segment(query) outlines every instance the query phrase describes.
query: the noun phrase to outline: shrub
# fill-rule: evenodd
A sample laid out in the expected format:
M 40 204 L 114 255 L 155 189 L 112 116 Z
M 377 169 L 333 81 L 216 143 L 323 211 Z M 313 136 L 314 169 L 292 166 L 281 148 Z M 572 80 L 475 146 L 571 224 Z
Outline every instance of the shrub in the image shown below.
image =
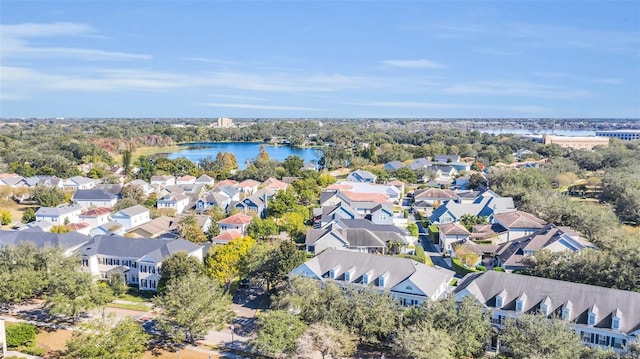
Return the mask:
M 36 327 L 33 325 L 25 323 L 18 323 L 20 324 L 8 326 L 6 329 L 6 343 L 9 348 L 16 348 L 25 345 L 31 345 L 35 339 L 36 331 Z
M 474 268 L 470 268 L 463 264 L 460 258 L 456 257 L 452 257 L 451 259 L 452 263 L 452 269 L 458 274 L 462 276 L 463 276 L 469 273 L 477 272 L 478 271 Z
M 4 209 L 0 209 L 0 224 L 5 225 L 11 223 L 12 219 L 11 213 L 7 210 Z
M 20 347 L 18 351 L 19 351 L 25 354 L 41 357 L 44 357 L 47 353 L 47 349 L 42 347 L 36 346 L 26 346 L 24 347 Z
M 493 270 L 496 271 L 501 272 L 505 272 L 505 270 L 501 267 L 494 267 Z
M 476 269 L 480 271 L 486 271 L 486 267 L 482 265 L 478 265 L 477 267 L 476 265 Z

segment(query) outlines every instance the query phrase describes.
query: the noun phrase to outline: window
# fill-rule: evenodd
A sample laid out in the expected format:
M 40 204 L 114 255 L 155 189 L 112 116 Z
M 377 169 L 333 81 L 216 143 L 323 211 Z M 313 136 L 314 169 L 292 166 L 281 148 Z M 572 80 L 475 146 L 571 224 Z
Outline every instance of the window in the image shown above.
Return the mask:
M 503 304 L 503 300 L 502 296 L 497 296 L 496 299 L 496 307 L 498 308 L 502 308 Z
M 378 278 L 378 286 L 383 287 L 385 286 L 385 278 L 381 276 L 381 277 Z
M 620 318 L 614 317 L 612 321 L 612 329 L 617 330 L 621 329 L 620 328 Z
M 592 343 L 592 335 L 593 334 L 582 331 L 581 330 L 580 335 L 581 337 L 583 342 L 586 343 Z
M 350 274 L 352 273 L 348 272 L 345 272 L 344 279 L 347 282 L 351 281 L 350 280 Z
M 82 259 L 82 266 L 86 267 L 90 266 L 89 265 L 88 259 Z
M 542 303 L 540 306 L 540 310 L 541 314 L 546 315 L 548 314 L 548 308 L 546 304 Z
M 153 266 L 149 267 L 151 268 L 151 273 L 154 273 L 155 275 L 155 267 Z
M 146 288 L 147 286 L 147 281 L 148 280 L 145 279 L 141 280 L 141 286 L 142 288 Z
M 517 300 L 516 303 L 516 311 L 523 311 L 523 304 L 522 300 Z
M 598 340 L 598 344 L 602 346 L 607 346 L 609 341 L 609 336 L 601 335 L 600 335 Z
M 367 274 L 364 274 L 363 276 L 363 280 L 362 281 L 364 285 L 369 284 L 369 279 Z
M 564 320 L 568 320 L 570 316 L 570 310 L 567 308 L 563 308 L 562 311 L 561 318 Z
M 596 319 L 596 314 L 591 312 L 588 315 L 588 325 L 595 325 Z
M 329 278 L 331 279 L 335 279 L 335 272 L 332 268 L 329 272 Z

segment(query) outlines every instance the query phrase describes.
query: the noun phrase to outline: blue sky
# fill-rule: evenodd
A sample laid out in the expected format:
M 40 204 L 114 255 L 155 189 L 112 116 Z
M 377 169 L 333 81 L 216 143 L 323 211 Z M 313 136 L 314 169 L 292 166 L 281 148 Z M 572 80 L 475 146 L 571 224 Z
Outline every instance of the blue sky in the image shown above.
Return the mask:
M 241 2 L 201 1 L 0 1 L 0 117 L 282 117 L 293 118 L 396 117 L 447 118 L 470 117 L 571 117 L 640 118 L 640 1 L 512 1 L 412 1 L 408 2 L 334 1 Z

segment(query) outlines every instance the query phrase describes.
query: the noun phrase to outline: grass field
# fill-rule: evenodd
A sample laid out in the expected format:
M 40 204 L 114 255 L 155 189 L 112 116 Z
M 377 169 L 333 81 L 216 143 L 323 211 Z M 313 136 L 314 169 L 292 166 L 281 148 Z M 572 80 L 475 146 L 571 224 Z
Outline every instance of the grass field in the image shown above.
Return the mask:
M 179 146 L 161 146 L 163 147 L 155 146 L 149 147 L 142 147 L 136 148 L 132 154 L 132 160 L 134 161 L 140 156 L 149 156 L 160 153 L 169 153 L 177 151 L 182 148 Z M 120 154 L 113 155 L 115 163 L 122 163 L 122 155 Z

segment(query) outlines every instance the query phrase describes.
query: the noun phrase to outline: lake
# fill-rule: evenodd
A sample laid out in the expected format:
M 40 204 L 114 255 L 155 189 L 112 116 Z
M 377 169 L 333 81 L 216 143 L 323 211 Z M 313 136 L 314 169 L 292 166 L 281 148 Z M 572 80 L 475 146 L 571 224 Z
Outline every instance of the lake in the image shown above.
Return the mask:
M 181 145 L 184 149 L 168 154 L 168 159 L 174 159 L 180 157 L 184 157 L 196 163 L 209 156 L 215 159 L 218 152 L 228 152 L 233 153 L 236 157 L 239 169 L 244 169 L 247 161 L 252 161 L 258 156 L 260 147 L 263 143 L 247 142 L 213 142 L 209 143 L 192 143 Z M 265 145 L 265 148 L 271 159 L 281 161 L 292 155 L 296 155 L 302 158 L 305 163 L 312 161 L 317 162 L 322 155 L 321 150 L 313 148 L 304 148 L 285 146 L 275 146 Z

